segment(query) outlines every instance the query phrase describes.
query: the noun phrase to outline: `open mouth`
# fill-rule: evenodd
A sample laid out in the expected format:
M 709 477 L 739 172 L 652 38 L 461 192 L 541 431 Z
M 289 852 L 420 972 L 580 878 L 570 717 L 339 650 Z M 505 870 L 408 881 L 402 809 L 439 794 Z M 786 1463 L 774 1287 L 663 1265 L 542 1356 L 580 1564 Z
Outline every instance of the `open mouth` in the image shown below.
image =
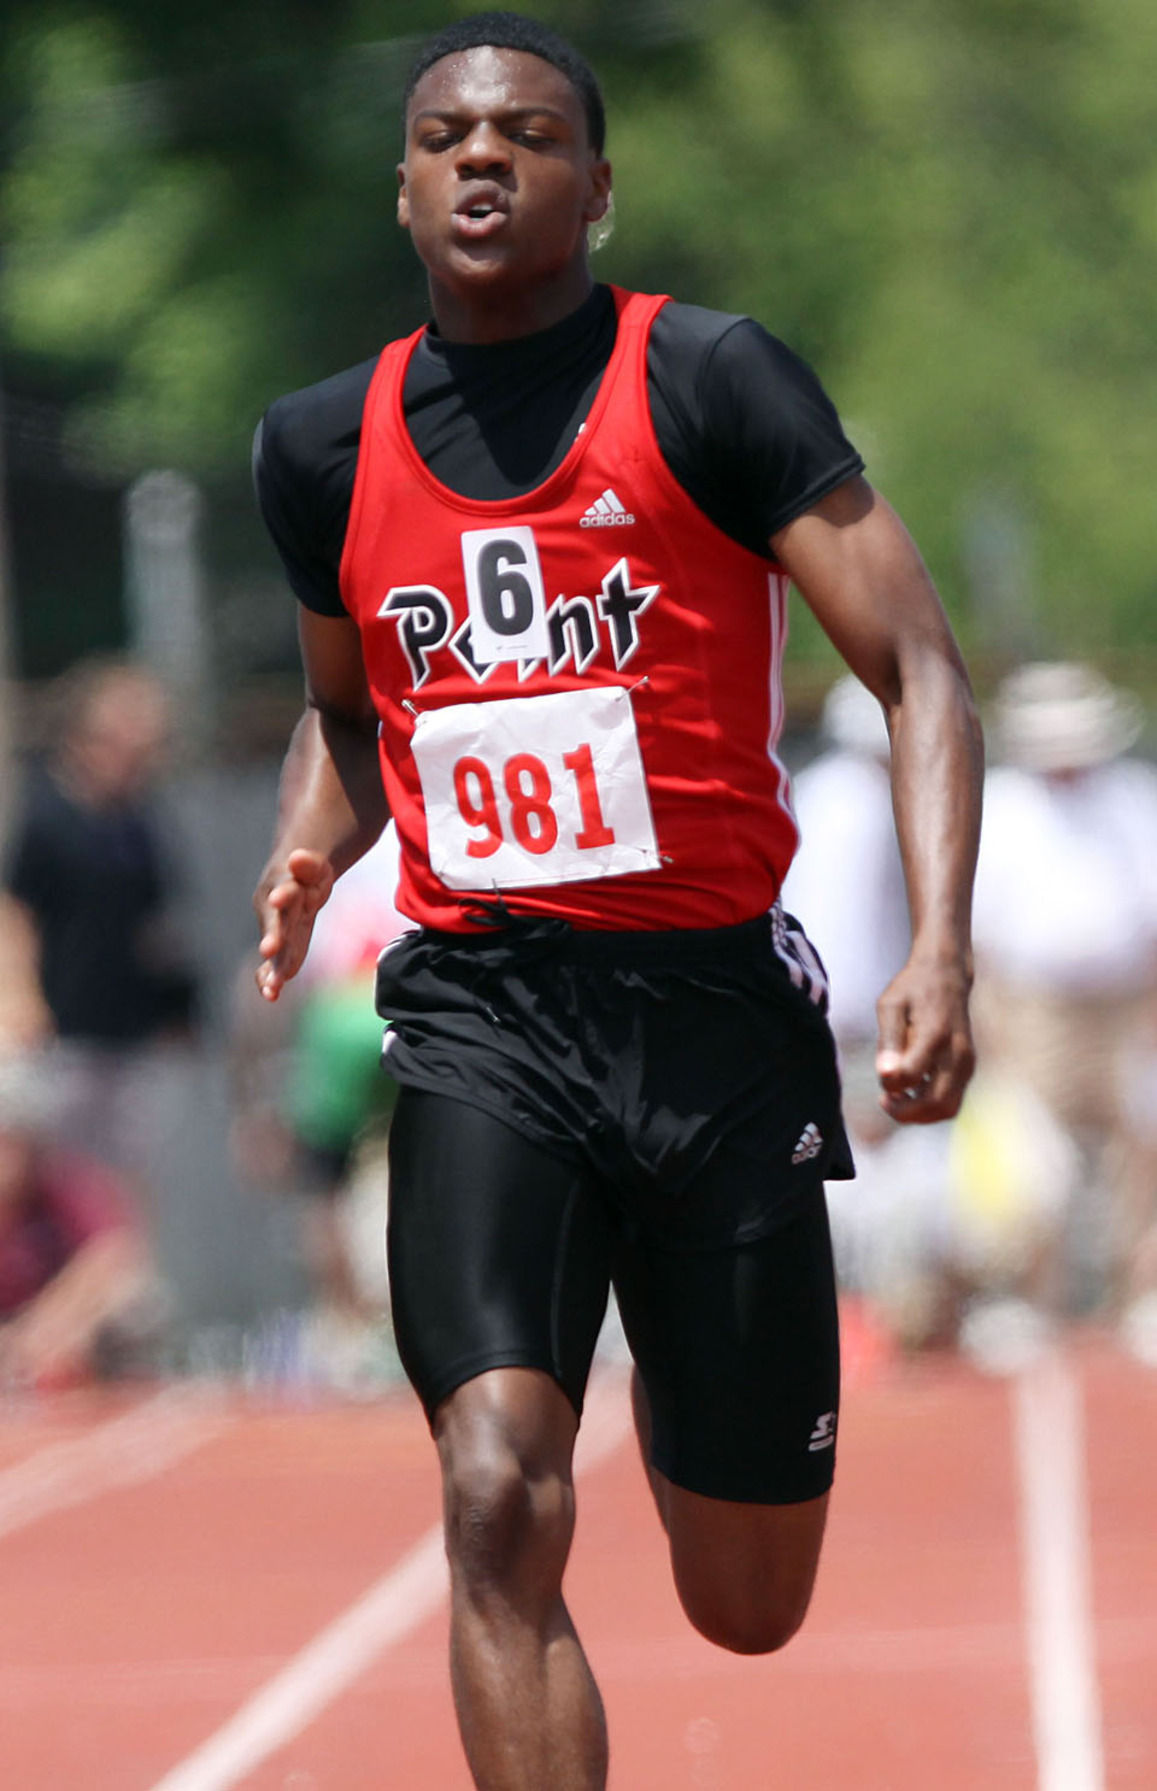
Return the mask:
M 455 212 L 453 222 L 455 234 L 461 239 L 472 241 L 483 241 L 502 231 L 508 223 L 509 215 L 505 208 L 491 205 L 483 201 L 478 201 Z
M 455 207 L 454 224 L 458 235 L 474 239 L 487 237 L 503 227 L 509 215 L 509 205 L 506 194 L 494 185 L 477 183 L 472 191 L 464 191 Z

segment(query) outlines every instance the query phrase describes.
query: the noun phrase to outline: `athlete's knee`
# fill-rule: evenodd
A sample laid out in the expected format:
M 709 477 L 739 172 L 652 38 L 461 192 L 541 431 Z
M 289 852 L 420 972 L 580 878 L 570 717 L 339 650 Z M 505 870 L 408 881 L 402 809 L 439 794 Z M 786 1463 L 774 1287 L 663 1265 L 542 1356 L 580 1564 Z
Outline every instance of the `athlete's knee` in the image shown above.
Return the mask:
M 472 1585 L 508 1586 L 519 1580 L 560 1582 L 573 1531 L 573 1497 L 569 1482 L 550 1470 L 533 1472 L 517 1453 L 497 1440 L 452 1454 L 444 1473 L 444 1504 L 447 1551 L 452 1571 Z
M 715 1644 L 737 1654 L 767 1654 L 783 1648 L 801 1628 L 811 1603 L 823 1535 L 828 1497 L 779 1507 L 709 1504 L 683 1492 L 672 1491 L 671 1557 L 676 1587 L 685 1612 L 696 1629 Z
M 528 1446 L 498 1421 L 488 1423 L 475 1418 L 465 1425 L 447 1425 L 439 1437 L 443 1476 L 446 1546 L 452 1574 L 459 1582 L 480 1592 L 487 1587 L 512 1592 L 520 1585 L 548 1593 L 560 1584 L 574 1528 L 574 1501 L 568 1466 L 549 1450 Z
M 680 1583 L 678 1587 L 681 1603 L 691 1623 L 704 1638 L 727 1651 L 742 1655 L 764 1655 L 783 1649 L 800 1630 L 809 1608 L 811 1588 L 776 1597 L 760 1597 L 746 1587 L 708 1588 Z

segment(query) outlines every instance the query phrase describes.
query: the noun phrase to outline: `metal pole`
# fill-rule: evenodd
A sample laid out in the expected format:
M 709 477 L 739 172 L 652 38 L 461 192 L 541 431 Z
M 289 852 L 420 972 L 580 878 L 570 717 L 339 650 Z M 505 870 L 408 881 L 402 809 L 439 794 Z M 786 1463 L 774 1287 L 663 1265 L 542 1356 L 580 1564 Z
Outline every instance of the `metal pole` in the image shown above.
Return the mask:
M 125 502 L 126 607 L 133 651 L 165 681 L 178 703 L 182 732 L 195 748 L 204 747 L 210 732 L 212 700 L 200 540 L 203 499 L 197 484 L 180 472 L 165 470 L 144 474 L 130 487 Z

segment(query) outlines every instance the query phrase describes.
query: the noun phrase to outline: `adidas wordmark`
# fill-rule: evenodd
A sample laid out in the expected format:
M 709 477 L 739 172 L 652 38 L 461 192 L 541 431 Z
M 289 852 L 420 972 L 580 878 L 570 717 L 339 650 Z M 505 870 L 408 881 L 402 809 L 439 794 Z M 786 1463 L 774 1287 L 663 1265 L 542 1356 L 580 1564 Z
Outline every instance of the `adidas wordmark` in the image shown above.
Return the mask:
M 636 517 L 628 511 L 612 489 L 607 488 L 602 494 L 586 511 L 580 520 L 580 527 L 599 527 L 626 526 L 635 523 Z

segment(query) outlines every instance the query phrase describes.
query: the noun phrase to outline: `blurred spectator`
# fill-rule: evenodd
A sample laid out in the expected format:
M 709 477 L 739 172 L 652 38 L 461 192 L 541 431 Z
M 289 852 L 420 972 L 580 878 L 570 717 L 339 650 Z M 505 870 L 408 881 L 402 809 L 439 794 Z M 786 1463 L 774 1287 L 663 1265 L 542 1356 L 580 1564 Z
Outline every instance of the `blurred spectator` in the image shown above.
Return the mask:
M 1004 1373 L 1021 1368 L 1047 1340 L 1053 1297 L 1056 1228 L 1075 1183 L 1076 1155 L 1067 1137 L 1032 1093 L 981 1069 L 970 1086 L 958 1118 L 947 1124 L 904 1130 L 880 1115 L 878 1125 L 856 1138 L 857 1181 L 829 1186 L 828 1195 L 843 1287 L 866 1300 L 869 1318 L 904 1348 L 957 1344 L 983 1369 Z M 869 1114 L 866 1089 L 861 1112 Z
M 239 1171 L 252 1183 L 299 1190 L 305 1199 L 303 1241 L 314 1305 L 304 1349 L 307 1373 L 335 1382 L 357 1382 L 365 1362 L 375 1363 L 387 1304 L 384 1244 L 386 1161 L 384 1144 L 397 1087 L 381 1065 L 383 1025 L 374 1008 L 374 980 L 378 955 L 408 924 L 392 905 L 398 878 L 396 834 L 390 825 L 376 845 L 340 878 L 316 922 L 306 963 L 286 999 L 274 1009 L 258 995 L 248 963 L 239 977 L 234 1044 L 238 1109 L 232 1136 Z
M 123 1191 L 107 1169 L 84 1157 L 60 1153 L 45 1140 L 51 1116 L 51 1082 L 35 1059 L 11 1057 L 0 1062 L 0 1388 L 7 1390 L 55 1388 L 144 1367 L 159 1337 L 160 1303 L 147 1254 Z
M 0 889 L 0 1052 L 19 1051 L 41 1045 L 53 1032 L 53 1017 L 44 997 L 38 969 L 39 951 L 34 923 L 24 907 Z
M 983 1065 L 970 1086 L 959 1116 L 947 1130 L 947 1208 L 951 1247 L 946 1263 L 945 1285 L 953 1305 L 959 1347 L 978 1365 L 993 1372 L 1014 1372 L 1028 1364 L 1050 1340 L 1054 1320 L 1064 1301 L 1058 1240 L 1069 1205 L 1080 1184 L 1080 1157 L 1071 1139 L 1044 1103 L 999 1060 Z
M 152 1105 L 142 1087 L 149 1074 L 146 1051 L 160 1041 L 188 1037 L 194 1019 L 197 985 L 175 916 L 175 884 L 149 791 L 162 763 L 170 727 L 166 694 L 149 671 L 125 661 L 95 660 L 81 663 L 59 681 L 55 695 L 51 751 L 29 774 L 6 853 L 0 955 L 10 963 L 22 994 L 8 1035 L 26 1043 L 37 1029 L 35 1003 L 26 992 L 38 987 L 54 1041 L 52 1072 L 59 1084 L 61 1134 L 96 1156 L 141 1174 L 147 1154 L 139 1135 Z
M 1005 680 L 996 703 L 996 745 L 1005 762 L 988 776 L 975 912 L 978 975 L 976 1012 L 981 1048 L 996 1073 L 1027 1086 L 1079 1147 L 1083 1164 L 1078 1194 L 1070 1213 L 1069 1260 L 1059 1268 L 1062 1307 L 1108 1292 L 1123 1304 L 1157 1290 L 1157 1263 L 1145 1270 L 1142 1242 L 1153 1216 L 1154 1142 L 1137 1089 L 1152 1070 L 1157 999 L 1157 770 L 1125 754 L 1141 731 L 1138 705 L 1086 665 L 1057 663 L 1025 666 Z
M 785 880 L 783 897 L 786 908 L 800 917 L 827 970 L 831 986 L 830 1020 L 845 1060 L 867 1053 L 874 1066 L 877 998 L 906 961 L 910 939 L 905 889 L 893 818 L 889 772 L 890 744 L 881 705 L 858 679 L 849 675 L 834 684 L 824 703 L 821 726 L 827 749 L 792 780 L 792 802 L 801 833 L 800 849 Z
M 889 741 L 880 705 L 857 679 L 845 676 L 831 689 L 823 709 L 822 730 L 829 748 L 793 780 L 793 804 L 801 830 L 801 848 L 784 886 L 785 905 L 799 915 L 830 973 L 832 1022 L 840 1054 L 846 1118 L 857 1162 L 857 1180 L 827 1190 L 837 1259 L 844 1292 L 865 1297 L 871 1317 L 906 1348 L 959 1341 L 987 1369 L 1015 1369 L 1043 1340 L 1053 1267 L 1050 1244 L 1075 1174 L 1072 1147 L 1040 1101 L 1024 1090 L 1013 1096 L 983 1063 L 955 1123 L 918 1129 L 897 1128 L 880 1110 L 875 1069 L 877 997 L 906 960 L 909 938 L 907 910 L 888 779 Z
M 1157 995 L 1154 991 L 1138 1054 L 1126 1070 L 1124 1093 L 1130 1147 L 1122 1178 L 1122 1229 L 1126 1242 L 1120 1299 L 1122 1338 L 1133 1352 L 1150 1365 L 1157 1368 Z
M 938 1286 L 947 1243 L 945 1208 L 946 1159 L 942 1128 L 898 1129 L 879 1108 L 875 1061 L 877 1041 L 876 1000 L 906 960 L 909 944 L 908 910 L 892 807 L 889 771 L 890 745 L 883 710 L 859 679 L 847 674 L 827 694 L 820 721 L 825 750 L 792 780 L 792 798 L 802 840 L 782 890 L 785 907 L 799 917 L 825 965 L 831 986 L 829 1014 L 840 1057 L 845 1117 L 857 1164 L 857 1180 L 827 1189 L 836 1259 L 844 1292 L 864 1296 L 889 1329 L 906 1342 L 919 1343 L 943 1329 Z

